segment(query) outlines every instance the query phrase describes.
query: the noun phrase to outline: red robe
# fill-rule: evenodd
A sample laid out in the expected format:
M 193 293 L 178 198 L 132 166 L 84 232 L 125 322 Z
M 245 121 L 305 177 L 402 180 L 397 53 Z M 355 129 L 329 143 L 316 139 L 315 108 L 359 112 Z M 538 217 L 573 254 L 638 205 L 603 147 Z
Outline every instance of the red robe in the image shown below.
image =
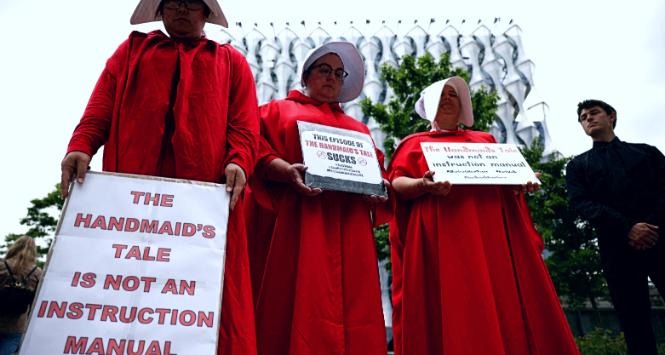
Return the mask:
M 258 350 L 261 355 L 280 354 L 386 354 L 386 335 L 382 311 L 376 252 L 372 232 L 371 206 L 363 200 L 361 195 L 343 192 L 325 191 L 316 197 L 305 197 L 295 191 L 289 184 L 273 182 L 261 179 L 262 173 L 272 160 L 278 157 L 290 163 L 303 162 L 296 120 L 370 133 L 364 124 L 344 114 L 338 104 L 319 103 L 297 91 L 291 91 L 286 100 L 275 100 L 260 107 L 262 141 L 256 173 L 250 183 L 253 199 L 247 198 L 250 215 L 264 218 L 250 224 L 249 238 L 254 281 L 259 288 L 256 307 Z
M 68 151 L 82 151 L 92 156 L 104 144 L 103 171 L 182 178 L 219 183 L 223 181 L 225 166 L 230 163 L 238 164 L 247 174 L 252 173 L 259 132 L 257 104 L 253 76 L 243 56 L 229 45 L 221 45 L 204 38 L 185 42 L 172 40 L 158 30 L 147 34 L 135 32 L 120 46 L 109 60 L 92 94 L 83 116 L 75 130 L 68 147 Z M 219 345 L 218 354 L 257 354 L 243 208 L 235 208 L 229 218 Z
M 444 354 L 448 355 L 467 354 L 546 355 L 579 354 L 541 255 L 542 241 L 534 228 L 523 195 L 516 195 L 510 186 L 490 186 L 454 185 L 447 197 L 424 195 L 412 201 L 399 201 L 395 217 L 391 222 L 391 246 L 393 281 L 393 326 L 396 354 Z M 446 133 L 432 132 L 414 134 L 404 139 L 394 153 L 390 168 L 390 180 L 402 176 L 420 179 L 428 169 L 419 142 L 466 142 L 497 143 L 491 135 L 483 132 L 460 130 Z

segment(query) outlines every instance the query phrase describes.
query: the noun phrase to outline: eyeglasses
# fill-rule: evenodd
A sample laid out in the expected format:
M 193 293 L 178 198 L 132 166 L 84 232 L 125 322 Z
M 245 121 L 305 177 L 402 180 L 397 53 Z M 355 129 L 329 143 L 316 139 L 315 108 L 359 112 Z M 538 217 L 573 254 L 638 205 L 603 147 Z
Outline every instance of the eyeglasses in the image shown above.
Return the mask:
M 170 10 L 178 10 L 182 4 L 187 10 L 194 11 L 202 10 L 204 7 L 204 3 L 200 1 L 194 0 L 165 0 L 163 3 L 163 7 Z
M 323 63 L 318 65 L 311 68 L 312 69 L 316 69 L 318 73 L 322 75 L 323 76 L 328 76 L 333 73 L 336 79 L 341 81 L 345 79 L 348 75 L 348 74 L 344 69 L 340 68 L 334 70 L 330 65 Z

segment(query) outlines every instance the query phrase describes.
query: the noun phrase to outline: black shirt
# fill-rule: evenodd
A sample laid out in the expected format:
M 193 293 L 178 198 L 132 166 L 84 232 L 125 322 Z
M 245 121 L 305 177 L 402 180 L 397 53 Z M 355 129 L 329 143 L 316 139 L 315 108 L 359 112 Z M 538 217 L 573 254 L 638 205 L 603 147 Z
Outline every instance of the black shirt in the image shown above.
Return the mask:
M 661 236 L 665 235 L 663 231 L 665 227 L 665 156 L 656 148 L 646 144 L 631 144 L 615 138 L 610 142 L 594 142 L 592 149 L 576 157 L 568 163 L 566 176 L 568 197 L 573 208 L 592 224 L 599 233 L 599 243 L 602 250 L 608 248 L 628 248 L 628 232 L 635 223 L 644 222 L 660 226 L 659 232 Z

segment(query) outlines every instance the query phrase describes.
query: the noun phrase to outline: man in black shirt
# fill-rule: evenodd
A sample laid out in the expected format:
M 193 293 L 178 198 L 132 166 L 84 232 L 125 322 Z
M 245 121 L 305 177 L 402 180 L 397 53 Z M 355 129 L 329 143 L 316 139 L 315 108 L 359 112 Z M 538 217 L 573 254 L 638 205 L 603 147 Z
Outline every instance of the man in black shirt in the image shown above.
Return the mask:
M 658 149 L 650 145 L 626 143 L 618 139 L 613 132 L 616 122 L 616 110 L 606 103 L 598 100 L 587 100 L 578 104 L 578 120 L 585 132 L 593 141 L 593 148 L 579 155 L 568 164 L 566 177 L 568 194 L 571 205 L 598 231 L 601 260 L 613 303 L 623 329 L 630 354 L 657 354 L 656 345 L 650 318 L 650 302 L 647 276 L 655 284 L 661 295 L 665 294 L 665 240 L 661 239 L 665 225 L 665 157 Z

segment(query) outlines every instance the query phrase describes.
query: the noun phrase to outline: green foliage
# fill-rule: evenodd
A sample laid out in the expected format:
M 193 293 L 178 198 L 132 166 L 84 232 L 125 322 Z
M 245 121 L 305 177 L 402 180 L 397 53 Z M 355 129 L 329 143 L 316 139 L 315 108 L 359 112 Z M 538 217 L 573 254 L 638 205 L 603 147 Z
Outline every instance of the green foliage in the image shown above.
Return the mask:
M 623 333 L 615 334 L 611 331 L 607 329 L 596 328 L 596 329 L 588 333 L 584 336 L 576 339 L 579 348 L 582 355 L 627 355 L 627 350 L 624 338 Z
M 61 197 L 60 184 L 56 184 L 54 190 L 42 198 L 33 199 L 25 217 L 20 220 L 20 224 L 29 227 L 25 233 L 19 234 L 14 233 L 10 234 L 5 237 L 5 244 L 2 246 L 5 248 L 21 236 L 26 235 L 36 238 L 43 238 L 52 237 L 55 233 L 58 221 L 58 217 L 63 207 L 64 201 Z M 46 242 L 46 246 L 38 246 L 38 255 L 42 256 L 47 253 L 53 238 L 48 238 Z
M 375 228 L 374 229 L 375 243 L 376 247 L 378 260 L 383 260 L 390 259 L 389 229 L 388 223 Z M 385 267 L 387 271 L 391 271 L 391 265 L 389 261 Z
M 581 353 L 581 355 L 627 355 L 628 353 L 623 332 L 616 333 L 608 329 L 597 328 L 581 337 L 576 337 L 576 342 Z M 665 343 L 662 342 L 657 345 L 657 353 L 661 355 L 665 355 Z
M 537 140 L 531 147 L 522 149 L 523 155 L 534 171 L 541 171 L 542 188 L 538 191 L 527 196 L 527 200 L 535 226 L 544 239 L 545 247 L 549 254 L 546 260 L 547 265 L 557 291 L 560 296 L 565 296 L 570 309 L 582 308 L 587 300 L 595 309 L 595 300 L 600 297 L 606 297 L 607 293 L 601 268 L 596 235 L 593 229 L 586 221 L 582 221 L 569 205 L 566 194 L 565 167 L 570 158 L 552 157 L 543 158 L 543 145 Z
M 429 131 L 430 123 L 417 115 L 414 108 L 421 91 L 434 82 L 453 76 L 460 76 L 468 81 L 469 75 L 464 69 L 452 69 L 448 54 L 444 54 L 437 60 L 428 53 L 420 57 L 404 56 L 398 68 L 385 64 L 381 69 L 381 79 L 385 81 L 393 91 L 394 95 L 386 105 L 379 103 L 372 103 L 369 97 L 360 102 L 364 115 L 374 118 L 383 132 L 387 135 L 384 145 L 386 156 L 389 160 L 398 141 L 408 135 L 418 132 Z M 478 130 L 487 131 L 494 119 L 497 107 L 498 95 L 483 89 L 472 93 L 472 103 L 475 120 L 474 129 Z

